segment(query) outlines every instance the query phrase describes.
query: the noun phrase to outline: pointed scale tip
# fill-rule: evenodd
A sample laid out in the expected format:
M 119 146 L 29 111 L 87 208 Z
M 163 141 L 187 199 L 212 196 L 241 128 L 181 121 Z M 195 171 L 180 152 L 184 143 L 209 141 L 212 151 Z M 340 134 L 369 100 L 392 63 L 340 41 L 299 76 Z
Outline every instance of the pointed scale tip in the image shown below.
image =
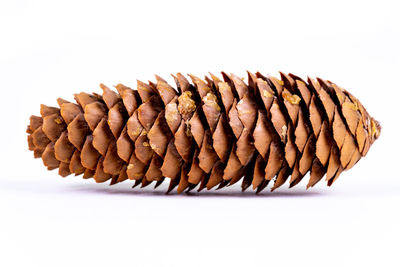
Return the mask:
M 155 189 L 161 185 L 163 183 L 164 179 L 157 181 L 154 187 L 154 189 Z
M 154 75 L 158 83 L 159 82 L 166 82 L 162 77 L 156 74 Z
M 133 186 L 131 187 L 133 188 L 137 187 L 140 183 L 141 185 L 141 180 L 136 180 Z

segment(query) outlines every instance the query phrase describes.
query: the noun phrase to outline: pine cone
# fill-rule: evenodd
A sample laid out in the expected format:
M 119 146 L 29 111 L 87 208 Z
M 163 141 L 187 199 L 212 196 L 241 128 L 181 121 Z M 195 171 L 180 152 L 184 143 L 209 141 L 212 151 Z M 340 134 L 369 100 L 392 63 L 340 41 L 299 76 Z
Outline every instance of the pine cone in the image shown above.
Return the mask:
M 329 187 L 343 171 L 352 168 L 362 156 L 366 155 L 371 145 L 379 136 L 381 127 L 367 112 L 358 99 L 332 82 L 319 79 L 315 80 L 308 78 L 307 82 L 294 75 L 281 73 L 281 80 L 274 77 L 266 77 L 259 73 L 248 73 L 248 84 L 235 75 L 222 73 L 223 81 L 212 74 L 204 80 L 190 74 L 193 85 L 180 72 L 174 78 L 177 85 L 177 90 L 156 75 L 157 83 L 137 81 L 137 91 L 118 83 L 116 93 L 101 83 L 103 95 L 80 93 L 75 95 L 76 104 L 62 99 L 57 100 L 60 108 L 41 105 L 41 117 L 32 116 L 27 130 L 29 149 L 34 151 L 34 158 L 41 157 L 45 166 L 50 170 L 58 168 L 59 174 L 64 177 L 72 173 L 88 178 L 93 177 L 97 183 L 110 180 L 114 184 L 129 179 L 144 187 L 155 181 L 158 187 L 166 177 L 170 178 L 168 192 L 178 185 L 177 192 L 190 191 L 199 184 L 199 191 L 205 188 L 210 189 L 218 185 L 218 189 L 242 180 L 243 191 L 251 185 L 259 193 L 274 179 L 273 190 L 283 185 L 290 176 L 289 185 L 294 187 L 310 170 L 310 177 L 307 187 L 314 186 L 325 174 Z

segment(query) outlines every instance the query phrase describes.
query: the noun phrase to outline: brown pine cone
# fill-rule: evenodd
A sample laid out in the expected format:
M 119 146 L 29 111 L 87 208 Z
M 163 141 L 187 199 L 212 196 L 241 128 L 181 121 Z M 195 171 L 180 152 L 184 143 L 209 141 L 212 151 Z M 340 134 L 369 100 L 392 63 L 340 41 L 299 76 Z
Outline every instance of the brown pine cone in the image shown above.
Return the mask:
M 58 168 L 60 175 L 64 177 L 72 173 L 88 178 L 93 177 L 96 182 L 104 182 L 110 179 L 113 184 L 129 179 L 144 187 L 155 181 L 157 188 L 167 176 L 170 180 L 168 192 L 178 185 L 177 191 L 191 190 L 199 184 L 199 190 L 231 185 L 242 179 L 243 191 L 251 185 L 259 193 L 274 179 L 273 190 L 283 185 L 290 176 L 289 185 L 294 187 L 310 170 L 310 177 L 307 187 L 314 186 L 325 174 L 329 187 L 343 171 L 352 168 L 362 156 L 366 155 L 371 145 L 379 136 L 381 128 L 378 122 L 371 117 L 356 98 L 332 82 L 319 79 L 315 80 L 308 78 L 307 82 L 294 75 L 281 73 L 281 80 L 274 77 L 266 77 L 259 73 L 248 73 L 248 84 L 235 75 L 222 73 L 223 81 L 211 74 L 203 80 L 191 74 L 192 85 L 180 72 L 174 78 L 177 85 L 177 90 L 156 75 L 156 83 L 137 82 L 137 91 L 120 84 L 116 86 L 117 93 L 102 84 L 103 95 L 80 93 L 75 95 L 76 104 L 62 99 L 57 100 L 60 108 L 41 105 L 41 117 L 32 116 L 27 130 L 29 149 L 34 151 L 34 158 L 41 157 L 45 166 L 50 170 Z

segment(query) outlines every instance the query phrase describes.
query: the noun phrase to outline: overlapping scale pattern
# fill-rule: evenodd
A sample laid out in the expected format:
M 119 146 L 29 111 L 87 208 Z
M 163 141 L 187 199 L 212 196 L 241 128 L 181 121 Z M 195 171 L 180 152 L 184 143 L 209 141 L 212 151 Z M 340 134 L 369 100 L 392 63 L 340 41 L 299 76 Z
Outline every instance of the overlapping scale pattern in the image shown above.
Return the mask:
M 248 83 L 236 75 L 223 73 L 221 78 L 212 74 L 204 79 L 189 74 L 189 80 L 180 73 L 173 75 L 176 83 L 176 89 L 157 75 L 155 83 L 138 81 L 136 90 L 118 83 L 115 91 L 102 84 L 103 95 L 82 93 L 75 95 L 76 104 L 58 98 L 59 108 L 41 105 L 40 116 L 31 116 L 27 130 L 29 149 L 33 151 L 35 159 L 41 157 L 48 170 L 58 169 L 61 176 L 84 174 L 83 178 L 93 178 L 98 183 L 109 181 L 113 184 L 128 180 L 135 180 L 135 185 L 147 186 L 153 182 L 157 188 L 166 178 L 170 179 L 168 192 L 177 187 L 178 192 L 189 191 L 198 186 L 198 190 L 224 187 L 242 180 L 242 190 L 251 186 L 257 192 L 262 191 L 272 181 L 271 191 L 288 182 L 290 187 L 299 183 L 309 171 L 310 175 L 307 187 L 315 186 L 325 175 L 329 186 L 333 183 L 343 171 L 352 168 L 367 152 L 380 133 L 380 124 L 370 116 L 358 100 L 348 92 L 330 81 L 309 78 L 305 81 L 294 75 L 281 73 L 280 79 L 248 72 Z

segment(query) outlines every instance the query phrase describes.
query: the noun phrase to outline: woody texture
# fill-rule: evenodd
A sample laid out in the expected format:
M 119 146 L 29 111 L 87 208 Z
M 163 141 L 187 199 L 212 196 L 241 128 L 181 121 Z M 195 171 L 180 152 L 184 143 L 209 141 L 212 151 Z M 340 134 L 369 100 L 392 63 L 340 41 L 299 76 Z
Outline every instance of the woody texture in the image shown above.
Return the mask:
M 99 183 L 109 181 L 114 184 L 127 180 L 134 180 L 134 186 L 147 186 L 154 182 L 156 188 L 165 180 L 169 180 L 168 193 L 176 187 L 179 193 L 195 189 L 222 188 L 240 181 L 243 191 L 251 186 L 258 193 L 270 185 L 272 191 L 286 183 L 291 187 L 295 186 L 309 173 L 307 188 L 315 185 L 325 176 L 329 187 L 343 171 L 352 168 L 368 151 L 375 140 L 379 137 L 381 128 L 378 122 L 371 117 L 358 99 L 345 90 L 330 81 L 309 78 L 305 81 L 295 75 L 280 73 L 281 79 L 248 72 L 248 83 L 237 76 L 223 73 L 220 78 L 211 74 L 203 80 L 191 74 L 186 78 L 180 73 L 173 75 L 176 84 L 175 88 L 157 75 L 155 83 L 137 81 L 137 90 L 118 84 L 113 91 L 101 83 L 102 94 L 79 93 L 75 95 L 76 103 L 57 98 L 59 107 L 40 106 L 40 116 L 31 116 L 27 130 L 29 149 L 33 151 L 35 158 L 41 158 L 48 170 L 58 169 L 58 173 L 63 177 L 73 174 L 83 174 L 83 178 L 92 178 Z

